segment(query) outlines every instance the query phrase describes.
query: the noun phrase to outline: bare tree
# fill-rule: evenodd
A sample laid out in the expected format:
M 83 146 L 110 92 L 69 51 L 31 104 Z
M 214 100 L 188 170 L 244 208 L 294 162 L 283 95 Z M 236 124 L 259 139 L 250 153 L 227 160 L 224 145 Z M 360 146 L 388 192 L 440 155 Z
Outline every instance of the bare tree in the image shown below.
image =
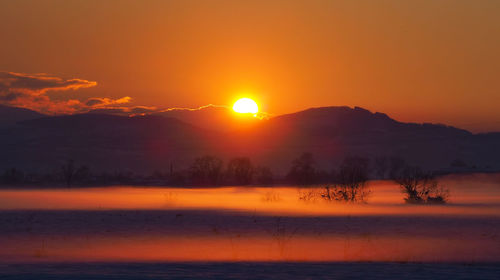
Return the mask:
M 215 156 L 210 156 L 197 157 L 191 166 L 189 171 L 192 182 L 198 184 L 203 184 L 216 185 L 220 183 L 222 172 L 223 161 Z
M 71 187 L 76 171 L 74 160 L 70 159 L 67 162 L 61 166 L 61 169 L 64 180 L 66 183 L 67 187 Z
M 325 186 L 323 191 L 320 193 L 321 197 L 327 200 L 331 200 L 349 202 L 365 202 L 367 197 L 370 193 L 370 191 L 366 189 L 365 185 L 368 179 L 369 169 L 369 161 L 367 158 L 357 157 L 347 157 L 343 162 L 337 175 L 336 182 Z
M 417 204 L 445 204 L 449 196 L 449 190 L 439 185 L 433 174 L 431 173 L 424 172 L 418 167 L 407 166 L 394 180 L 401 186 L 402 190 L 406 195 L 405 200 L 406 203 Z
M 239 158 L 234 158 L 230 160 L 227 167 L 226 176 L 229 183 L 235 183 L 239 185 L 247 185 L 251 183 L 253 178 L 254 173 L 254 169 L 252 164 L 249 158 L 245 157 L 237 157 Z
M 76 182 L 87 183 L 89 180 L 91 176 L 90 168 L 84 164 L 76 169 L 73 180 Z
M 61 169 L 62 175 L 67 186 L 67 187 L 71 187 L 75 182 L 88 182 L 91 176 L 90 170 L 88 166 L 84 165 L 77 167 L 74 160 L 70 159 L 68 161 L 61 166 Z
M 315 183 L 316 179 L 316 173 L 315 162 L 311 153 L 304 153 L 299 157 L 292 161 L 292 166 L 286 178 L 298 184 L 305 185 Z
M 1 182 L 5 184 L 16 184 L 24 182 L 26 178 L 25 173 L 15 168 L 11 168 L 6 170 L 5 171 L 1 177 Z
M 273 184 L 274 181 L 273 174 L 270 168 L 266 167 L 257 167 L 255 170 L 255 179 L 258 184 L 265 184 L 263 185 L 269 184 Z

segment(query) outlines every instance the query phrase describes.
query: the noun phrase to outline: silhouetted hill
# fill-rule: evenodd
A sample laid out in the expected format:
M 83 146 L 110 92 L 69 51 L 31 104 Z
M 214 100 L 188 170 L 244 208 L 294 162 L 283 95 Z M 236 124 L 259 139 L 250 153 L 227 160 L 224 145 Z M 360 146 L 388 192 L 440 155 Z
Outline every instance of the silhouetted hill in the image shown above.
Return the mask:
M 380 156 L 393 156 L 405 158 L 414 163 L 430 168 L 446 168 L 452 160 L 459 158 L 476 165 L 480 162 L 485 166 L 494 164 L 500 154 L 498 149 L 499 145 L 492 143 L 488 146 L 492 154 L 490 155 L 477 145 L 480 138 L 467 131 L 444 125 L 407 123 L 402 123 L 394 120 L 382 113 L 374 113 L 358 107 L 353 108 L 345 107 L 323 107 L 275 117 L 266 122 L 261 123 L 257 128 L 251 131 L 240 131 L 236 142 L 243 143 L 249 151 L 258 147 L 257 151 L 253 150 L 249 154 L 266 154 L 270 164 L 280 166 L 286 166 L 283 172 L 289 167 L 289 162 L 301 152 L 313 152 L 319 164 L 325 167 L 337 165 L 345 156 L 359 155 L 372 158 Z M 278 159 L 287 159 L 277 163 Z M 240 147 L 241 152 L 246 150 Z
M 410 162 L 429 169 L 447 169 L 451 162 L 458 159 L 468 167 L 480 170 L 500 169 L 500 133 L 473 134 L 465 130 L 443 125 L 407 123 L 399 122 L 382 113 L 373 113 L 362 108 L 336 107 L 311 108 L 297 113 L 277 116 L 267 120 L 250 119 L 246 116 L 240 119 L 232 113 L 227 129 L 219 129 L 226 124 L 224 115 L 229 113 L 226 109 L 211 108 L 194 111 L 181 111 L 165 114 L 176 118 L 156 115 L 131 117 L 114 115 L 99 114 L 47 117 L 24 121 L 0 130 L 1 156 L 0 168 L 12 167 L 51 170 L 59 169 L 61 163 L 70 158 L 87 165 L 97 171 L 127 170 L 141 172 L 151 172 L 155 170 L 168 170 L 171 164 L 176 168 L 186 168 L 196 156 L 211 154 L 227 159 L 237 156 L 248 156 L 256 163 L 269 166 L 281 176 L 289 169 L 291 161 L 303 152 L 313 153 L 320 168 L 328 170 L 334 168 L 346 156 L 354 155 L 372 158 L 383 156 L 403 158 Z
M 400 140 L 415 141 L 434 139 L 456 139 L 473 135 L 469 131 L 443 125 L 431 124 L 402 123 L 394 120 L 382 113 L 374 113 L 359 107 L 352 108 L 346 107 L 324 107 L 310 109 L 293 114 L 289 114 L 272 118 L 263 130 L 269 133 L 278 130 L 284 130 L 289 131 L 297 137 L 304 137 L 317 140 L 321 138 L 335 139 L 340 140 L 346 144 L 361 143 L 372 143 L 376 141 Z
M 28 109 L 0 105 L 0 126 L 6 126 L 14 124 L 21 121 L 35 119 L 40 118 L 46 116 L 42 114 Z
M 4 156 L 3 167 L 15 166 L 20 167 L 25 166 L 35 169 L 42 168 L 58 168 L 61 163 L 68 159 L 73 159 L 81 163 L 89 165 L 98 170 L 126 170 L 147 172 L 162 167 L 167 168 L 171 162 L 176 161 L 190 160 L 195 156 L 213 151 L 212 143 L 213 133 L 192 126 L 175 119 L 156 116 L 146 116 L 130 117 L 110 115 L 88 114 L 48 117 L 22 122 L 16 126 L 0 131 L 2 135 L 1 143 Z
M 401 123 L 392 119 L 385 114 L 377 112 L 373 113 L 365 109 L 358 107 L 351 108 L 343 106 L 341 107 L 328 107 L 312 108 L 299 112 L 275 117 L 271 120 L 276 123 L 288 123 L 303 129 L 335 130 L 339 132 L 351 134 L 361 132 L 384 133 L 393 131 L 410 130 L 417 132 L 424 131 L 433 131 L 439 133 L 449 134 L 454 136 L 459 135 L 470 135 L 471 133 L 465 130 L 455 128 L 450 126 L 431 124 Z

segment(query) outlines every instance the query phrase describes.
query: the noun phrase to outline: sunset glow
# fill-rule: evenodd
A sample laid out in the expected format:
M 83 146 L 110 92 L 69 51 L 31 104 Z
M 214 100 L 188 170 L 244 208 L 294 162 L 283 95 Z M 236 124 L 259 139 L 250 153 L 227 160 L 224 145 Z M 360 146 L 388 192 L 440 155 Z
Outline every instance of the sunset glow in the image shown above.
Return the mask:
M 247 98 L 241 98 L 235 102 L 233 106 L 233 110 L 238 113 L 250 113 L 255 114 L 259 111 L 257 103 L 251 99 Z
M 500 279 L 500 114 L 498 108 L 500 101 L 500 1 L 450 1 L 415 0 L 359 1 L 331 0 L 208 1 L 40 0 L 0 1 L 0 279 L 164 279 L 347 279 Z

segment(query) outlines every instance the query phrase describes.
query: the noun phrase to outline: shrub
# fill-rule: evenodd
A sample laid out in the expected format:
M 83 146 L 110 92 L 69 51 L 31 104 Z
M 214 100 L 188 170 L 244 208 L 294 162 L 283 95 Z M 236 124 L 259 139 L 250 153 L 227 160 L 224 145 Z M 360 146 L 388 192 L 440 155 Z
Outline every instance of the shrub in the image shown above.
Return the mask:
M 415 204 L 443 204 L 447 202 L 449 195 L 449 191 L 439 184 L 435 177 L 432 173 L 423 172 L 420 168 L 408 166 L 394 179 L 401 187 L 403 192 L 406 196 L 404 199 L 406 203 Z
M 361 157 L 346 157 L 343 162 L 338 173 L 334 184 L 327 185 L 321 193 L 321 197 L 327 200 L 333 200 L 347 202 L 365 202 L 367 197 L 370 193 L 370 191 L 366 189 L 365 185 L 368 179 L 369 169 L 369 160 Z

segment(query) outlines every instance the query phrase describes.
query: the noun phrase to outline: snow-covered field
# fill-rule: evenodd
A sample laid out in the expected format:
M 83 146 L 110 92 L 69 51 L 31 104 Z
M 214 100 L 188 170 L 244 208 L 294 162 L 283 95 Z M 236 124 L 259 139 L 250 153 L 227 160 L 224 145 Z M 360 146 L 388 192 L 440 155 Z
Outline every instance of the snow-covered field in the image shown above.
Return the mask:
M 121 280 L 144 279 L 282 279 L 290 280 L 301 279 L 394 279 L 420 279 L 455 280 L 468 279 L 497 280 L 500 273 L 498 264 L 446 264 L 384 263 L 286 263 L 280 262 L 254 263 L 222 263 L 215 263 L 68 263 L 46 264 L 28 264 L 0 265 L 0 278 L 6 280 L 29 279 L 79 280 L 88 279 L 117 279 Z
M 243 278 L 312 279 L 331 278 L 414 279 L 423 278 L 446 279 L 498 279 L 500 273 L 500 183 L 496 175 L 477 175 L 473 176 L 452 176 L 441 179 L 451 191 L 450 204 L 441 206 L 412 206 L 403 204 L 403 196 L 397 186 L 383 181 L 370 183 L 371 195 L 365 205 L 300 199 L 308 189 L 290 187 L 268 188 L 225 188 L 205 189 L 139 188 L 131 187 L 37 190 L 0 190 L 0 279 L 35 279 L 42 278 L 65 279 L 103 279 L 214 278 Z

